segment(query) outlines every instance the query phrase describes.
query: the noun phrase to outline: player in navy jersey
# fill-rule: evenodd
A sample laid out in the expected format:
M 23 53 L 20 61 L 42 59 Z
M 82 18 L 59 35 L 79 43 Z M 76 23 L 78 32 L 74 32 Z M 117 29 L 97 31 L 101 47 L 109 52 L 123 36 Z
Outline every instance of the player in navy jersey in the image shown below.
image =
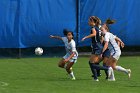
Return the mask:
M 75 80 L 75 77 L 73 72 L 72 69 L 71 69 L 74 64 L 75 63 L 76 63 L 78 57 L 78 53 L 76 49 L 76 45 L 74 40 L 73 39 L 73 32 L 65 30 L 63 32 L 66 37 L 55 36 L 51 35 L 50 38 L 55 38 L 63 41 L 65 45 L 66 53 L 66 55 L 62 58 L 58 64 L 59 67 L 64 68 L 65 68 L 67 72 L 70 76 L 72 80 Z
M 94 76 L 94 80 L 97 81 L 99 81 L 97 75 L 97 70 L 103 70 L 108 71 L 108 76 L 110 77 L 111 72 L 112 74 L 112 68 L 110 67 L 106 67 L 98 65 L 99 61 L 100 63 L 101 58 L 100 56 L 102 52 L 103 47 L 100 37 L 101 39 L 101 32 L 99 30 L 100 22 L 101 22 L 99 18 L 95 16 L 91 16 L 89 19 L 89 22 L 88 22 L 91 27 L 91 30 L 90 35 L 86 36 L 83 38 L 82 39 L 83 42 L 85 39 L 91 38 L 92 43 L 91 47 L 92 45 L 92 54 L 90 58 L 89 63 L 91 70 Z

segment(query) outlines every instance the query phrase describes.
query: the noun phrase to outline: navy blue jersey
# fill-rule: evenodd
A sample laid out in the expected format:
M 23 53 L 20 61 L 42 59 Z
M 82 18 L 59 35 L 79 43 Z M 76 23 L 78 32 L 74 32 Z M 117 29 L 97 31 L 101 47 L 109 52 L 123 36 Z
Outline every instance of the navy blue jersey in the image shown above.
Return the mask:
M 100 36 L 99 27 L 95 26 L 93 27 L 92 28 L 92 29 L 95 28 L 96 32 L 96 36 L 95 36 L 91 38 L 92 40 L 92 44 L 99 43 L 101 43 Z M 93 34 L 92 31 L 91 29 L 91 34 Z

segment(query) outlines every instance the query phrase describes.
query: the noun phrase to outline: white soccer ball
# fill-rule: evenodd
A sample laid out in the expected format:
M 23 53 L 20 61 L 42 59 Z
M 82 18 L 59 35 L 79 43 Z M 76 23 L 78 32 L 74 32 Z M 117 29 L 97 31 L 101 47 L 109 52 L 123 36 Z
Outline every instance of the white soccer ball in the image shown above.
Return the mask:
M 42 55 L 43 53 L 43 49 L 41 47 L 37 47 L 36 49 L 35 47 L 35 54 L 38 55 Z

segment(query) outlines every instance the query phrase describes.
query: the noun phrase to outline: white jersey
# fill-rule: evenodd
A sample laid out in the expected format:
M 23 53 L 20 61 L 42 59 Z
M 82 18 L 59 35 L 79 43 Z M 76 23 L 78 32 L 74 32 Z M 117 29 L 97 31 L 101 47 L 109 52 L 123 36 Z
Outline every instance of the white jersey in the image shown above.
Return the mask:
M 108 47 L 111 52 L 112 53 L 116 53 L 121 52 L 120 48 L 117 43 L 115 39 L 116 37 L 116 36 L 109 32 L 106 32 L 104 37 L 104 41 L 108 41 L 109 43 Z
M 75 54 L 73 58 L 77 59 L 78 55 L 78 53 L 76 49 L 76 45 L 74 40 L 72 38 L 71 42 L 68 42 L 68 41 L 67 37 L 62 37 L 62 39 L 65 45 L 65 47 L 67 54 L 71 55 L 74 51 L 75 53 Z

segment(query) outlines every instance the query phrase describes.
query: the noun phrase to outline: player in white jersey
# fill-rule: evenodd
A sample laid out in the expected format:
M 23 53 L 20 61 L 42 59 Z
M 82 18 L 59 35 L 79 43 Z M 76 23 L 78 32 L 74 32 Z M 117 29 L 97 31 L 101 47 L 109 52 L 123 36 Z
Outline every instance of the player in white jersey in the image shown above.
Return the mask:
M 73 72 L 71 68 L 72 68 L 73 64 L 76 63 L 78 57 L 78 53 L 76 49 L 76 45 L 74 40 L 73 39 L 73 32 L 69 31 L 67 31 L 66 36 L 68 37 L 62 37 L 50 35 L 52 36 L 49 37 L 54 38 L 55 38 L 63 41 L 65 45 L 66 53 L 66 55 L 62 58 L 58 64 L 59 67 L 64 68 L 65 68 L 67 72 L 70 76 L 72 80 L 75 80 L 75 77 Z
M 110 66 L 115 70 L 123 72 L 127 74 L 128 74 L 128 75 L 130 79 L 131 71 L 130 69 L 126 69 L 122 67 L 117 65 L 117 62 L 120 57 L 121 53 L 120 47 L 119 46 L 116 41 L 120 42 L 122 47 L 124 47 L 124 43 L 117 37 L 113 35 L 113 34 L 109 32 L 109 28 L 108 28 L 107 24 L 104 24 L 101 28 L 102 33 L 103 31 L 104 36 L 104 40 L 105 42 L 104 47 L 102 51 L 102 54 L 108 47 L 111 53 L 111 55 L 108 60 L 107 65 Z M 115 81 L 114 73 L 109 79 L 109 80 L 114 81 Z

